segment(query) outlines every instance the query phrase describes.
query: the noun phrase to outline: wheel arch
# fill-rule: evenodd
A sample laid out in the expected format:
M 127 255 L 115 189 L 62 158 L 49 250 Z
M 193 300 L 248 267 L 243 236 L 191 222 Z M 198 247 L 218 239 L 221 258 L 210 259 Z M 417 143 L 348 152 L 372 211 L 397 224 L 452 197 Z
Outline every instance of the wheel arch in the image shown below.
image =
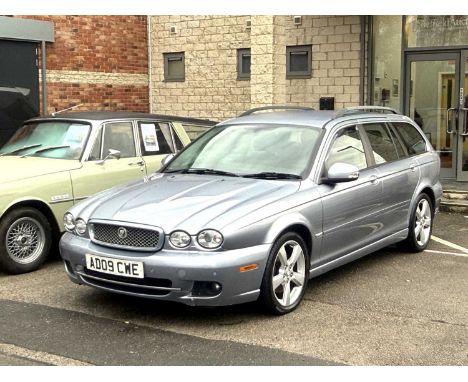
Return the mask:
M 0 220 L 4 219 L 2 218 L 12 211 L 18 208 L 28 207 L 35 208 L 45 216 L 49 223 L 52 231 L 53 237 L 58 237 L 60 231 L 58 223 L 53 212 L 48 204 L 43 201 L 39 199 L 27 199 L 25 200 L 15 201 L 4 211 Z

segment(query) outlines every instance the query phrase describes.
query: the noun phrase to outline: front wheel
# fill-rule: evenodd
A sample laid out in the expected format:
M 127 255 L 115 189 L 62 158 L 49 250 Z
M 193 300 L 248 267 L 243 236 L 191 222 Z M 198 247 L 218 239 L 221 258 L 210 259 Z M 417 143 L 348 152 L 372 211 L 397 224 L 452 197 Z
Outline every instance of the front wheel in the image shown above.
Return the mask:
M 434 217 L 432 201 L 426 193 L 422 193 L 417 199 L 410 218 L 409 230 L 407 239 L 400 243 L 402 249 L 412 252 L 420 252 L 424 250 L 429 243 L 432 231 L 433 215 Z
M 303 298 L 309 274 L 309 254 L 305 243 L 301 236 L 293 232 L 289 232 L 280 237 L 273 246 L 268 259 L 265 272 L 262 280 L 261 291 L 259 300 L 263 305 L 268 313 L 278 315 L 286 314 L 297 308 Z
M 52 240 L 51 235 L 51 228 L 49 223 L 45 216 L 39 211 L 33 208 L 23 207 L 12 211 L 2 218 L 0 226 L 0 267 L 10 273 L 17 274 L 29 272 L 35 270 L 40 267 L 45 260 L 49 252 Z

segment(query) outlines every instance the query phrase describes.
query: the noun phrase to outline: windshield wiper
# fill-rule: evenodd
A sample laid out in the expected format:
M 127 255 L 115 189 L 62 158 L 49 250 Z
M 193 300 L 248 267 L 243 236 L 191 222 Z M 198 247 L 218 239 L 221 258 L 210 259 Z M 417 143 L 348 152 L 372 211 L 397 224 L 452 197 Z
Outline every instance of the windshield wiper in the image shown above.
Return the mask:
M 25 150 L 42 146 L 42 144 L 32 144 L 34 145 L 25 146 L 21 147 L 9 152 L 3 153 L 0 154 L 0 156 L 4 156 L 14 154 L 22 151 Z
M 49 146 L 38 150 L 33 153 L 26 154 L 21 157 L 23 157 L 30 156 L 39 153 L 51 150 L 64 148 L 68 148 L 71 146 L 69 145 L 62 145 L 58 146 Z
M 298 175 L 294 174 L 283 173 L 273 172 L 259 172 L 261 173 L 246 174 L 241 176 L 247 178 L 270 179 L 302 179 L 302 177 Z
M 226 176 L 239 177 L 239 175 L 234 173 L 220 170 L 205 168 L 188 168 L 184 169 L 177 169 L 164 171 L 164 173 L 172 173 L 193 174 L 205 174 L 222 175 Z

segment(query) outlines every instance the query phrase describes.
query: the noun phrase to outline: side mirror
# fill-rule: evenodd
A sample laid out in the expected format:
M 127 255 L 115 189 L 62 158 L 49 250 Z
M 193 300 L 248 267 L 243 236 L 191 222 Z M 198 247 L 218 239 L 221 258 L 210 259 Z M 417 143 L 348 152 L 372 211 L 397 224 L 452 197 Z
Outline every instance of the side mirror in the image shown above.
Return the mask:
M 322 182 L 326 184 L 333 184 L 343 182 L 349 182 L 358 179 L 359 175 L 359 169 L 355 166 L 350 164 L 344 163 L 336 163 L 331 166 Z
M 171 153 L 173 154 L 169 154 L 164 157 L 161 163 L 163 167 L 164 166 L 165 166 L 170 163 L 175 156 L 175 154 Z
M 118 150 L 113 149 L 109 149 L 108 152 L 107 156 L 102 160 L 96 162 L 96 164 L 102 165 L 108 159 L 117 159 L 117 160 L 121 158 L 121 152 Z

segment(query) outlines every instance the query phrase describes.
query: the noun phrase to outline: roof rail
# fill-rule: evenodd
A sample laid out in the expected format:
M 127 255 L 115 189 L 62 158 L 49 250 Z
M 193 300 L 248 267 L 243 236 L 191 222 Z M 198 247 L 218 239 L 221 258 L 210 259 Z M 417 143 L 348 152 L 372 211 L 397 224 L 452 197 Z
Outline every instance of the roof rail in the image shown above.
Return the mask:
M 358 106 L 354 107 L 350 107 L 339 110 L 336 114 L 334 118 L 336 118 L 351 114 L 366 112 L 373 113 L 371 112 L 386 114 L 400 114 L 399 112 L 394 109 L 389 107 L 377 106 Z
M 273 105 L 269 106 L 266 106 L 254 108 L 248 110 L 240 114 L 239 117 L 247 116 L 257 112 L 259 111 L 272 110 L 297 110 L 312 111 L 315 109 L 308 107 L 297 106 L 285 105 Z

